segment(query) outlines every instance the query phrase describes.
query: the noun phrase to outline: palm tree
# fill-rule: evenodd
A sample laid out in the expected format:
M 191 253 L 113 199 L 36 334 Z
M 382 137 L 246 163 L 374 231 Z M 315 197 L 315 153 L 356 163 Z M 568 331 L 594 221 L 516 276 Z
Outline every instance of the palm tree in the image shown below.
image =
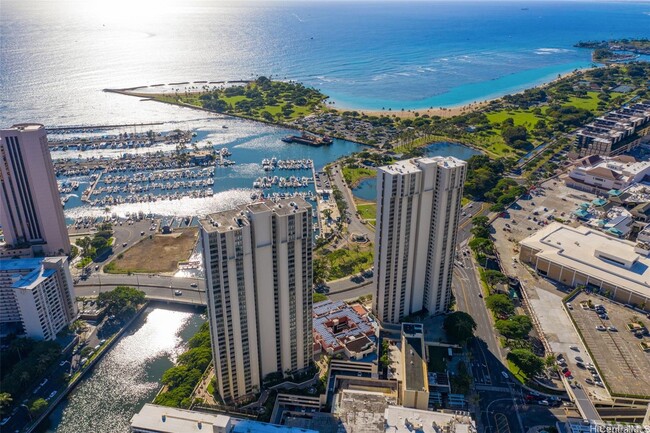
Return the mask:
M 2 412 L 6 407 L 10 406 L 13 401 L 11 394 L 10 394 L 6 392 L 2 392 L 1 394 L 0 392 L 0 412 Z

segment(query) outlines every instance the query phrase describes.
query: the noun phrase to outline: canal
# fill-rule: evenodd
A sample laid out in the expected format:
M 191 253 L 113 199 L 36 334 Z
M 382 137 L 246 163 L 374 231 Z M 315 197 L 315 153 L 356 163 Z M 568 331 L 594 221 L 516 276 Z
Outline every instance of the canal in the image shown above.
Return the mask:
M 156 305 L 146 310 L 79 385 L 53 412 L 41 430 L 50 433 L 80 433 L 91 432 L 114 433 L 129 433 L 129 420 L 146 402 L 151 402 L 159 390 L 163 373 L 173 365 L 178 355 L 185 350 L 187 341 L 197 332 L 200 326 L 206 319 L 194 309 L 178 306 L 172 307 Z

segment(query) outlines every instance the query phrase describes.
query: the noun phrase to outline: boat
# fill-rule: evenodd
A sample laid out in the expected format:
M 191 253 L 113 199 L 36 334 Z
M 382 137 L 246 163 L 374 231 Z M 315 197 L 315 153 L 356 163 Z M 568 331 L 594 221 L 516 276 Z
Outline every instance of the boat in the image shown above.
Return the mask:
M 294 135 L 285 136 L 281 140 L 287 143 L 298 143 L 313 146 L 332 145 L 333 141 L 330 137 L 326 135 L 321 137 L 303 132 L 300 136 Z

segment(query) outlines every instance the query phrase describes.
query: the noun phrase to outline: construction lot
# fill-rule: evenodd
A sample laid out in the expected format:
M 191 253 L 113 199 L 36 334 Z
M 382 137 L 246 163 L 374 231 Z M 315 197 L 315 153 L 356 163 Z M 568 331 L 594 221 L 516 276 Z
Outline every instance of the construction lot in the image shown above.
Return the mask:
M 109 265 L 105 266 L 104 271 L 110 273 L 158 273 L 173 272 L 177 270 L 179 261 L 189 260 L 197 240 L 198 232 L 197 228 L 187 228 L 185 229 L 177 229 L 174 233 L 165 235 L 157 234 L 150 237 L 141 236 L 141 240 L 124 252 L 116 257 Z
M 639 345 L 643 341 L 650 342 L 650 337 L 644 336 L 639 338 L 627 328 L 628 323 L 639 322 L 648 325 L 648 320 L 643 315 L 621 305 L 611 302 L 604 298 L 582 292 L 571 301 L 572 310 L 569 311 L 581 333 L 585 344 L 593 356 L 593 361 L 601 375 L 603 380 L 613 394 L 628 394 L 641 396 L 650 394 L 650 352 L 644 352 Z M 592 305 L 603 305 L 606 311 L 606 318 L 601 318 L 595 310 L 589 309 L 587 303 L 588 299 L 592 301 Z M 587 389 L 591 390 L 596 386 L 586 384 L 584 378 L 579 382 Z M 581 376 L 590 377 L 589 371 L 583 370 Z M 606 330 L 598 330 L 597 326 L 602 326 Z M 588 357 L 583 355 L 585 362 L 589 362 Z M 579 373 L 577 368 L 574 373 Z

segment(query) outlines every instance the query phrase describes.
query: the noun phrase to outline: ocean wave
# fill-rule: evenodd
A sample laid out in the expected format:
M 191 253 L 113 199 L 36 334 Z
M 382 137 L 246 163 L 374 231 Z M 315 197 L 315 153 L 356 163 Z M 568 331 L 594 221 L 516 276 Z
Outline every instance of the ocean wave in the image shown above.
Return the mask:
M 550 55 L 554 54 L 567 53 L 572 51 L 573 50 L 558 48 L 539 48 L 535 50 L 534 49 L 534 53 L 540 55 Z

